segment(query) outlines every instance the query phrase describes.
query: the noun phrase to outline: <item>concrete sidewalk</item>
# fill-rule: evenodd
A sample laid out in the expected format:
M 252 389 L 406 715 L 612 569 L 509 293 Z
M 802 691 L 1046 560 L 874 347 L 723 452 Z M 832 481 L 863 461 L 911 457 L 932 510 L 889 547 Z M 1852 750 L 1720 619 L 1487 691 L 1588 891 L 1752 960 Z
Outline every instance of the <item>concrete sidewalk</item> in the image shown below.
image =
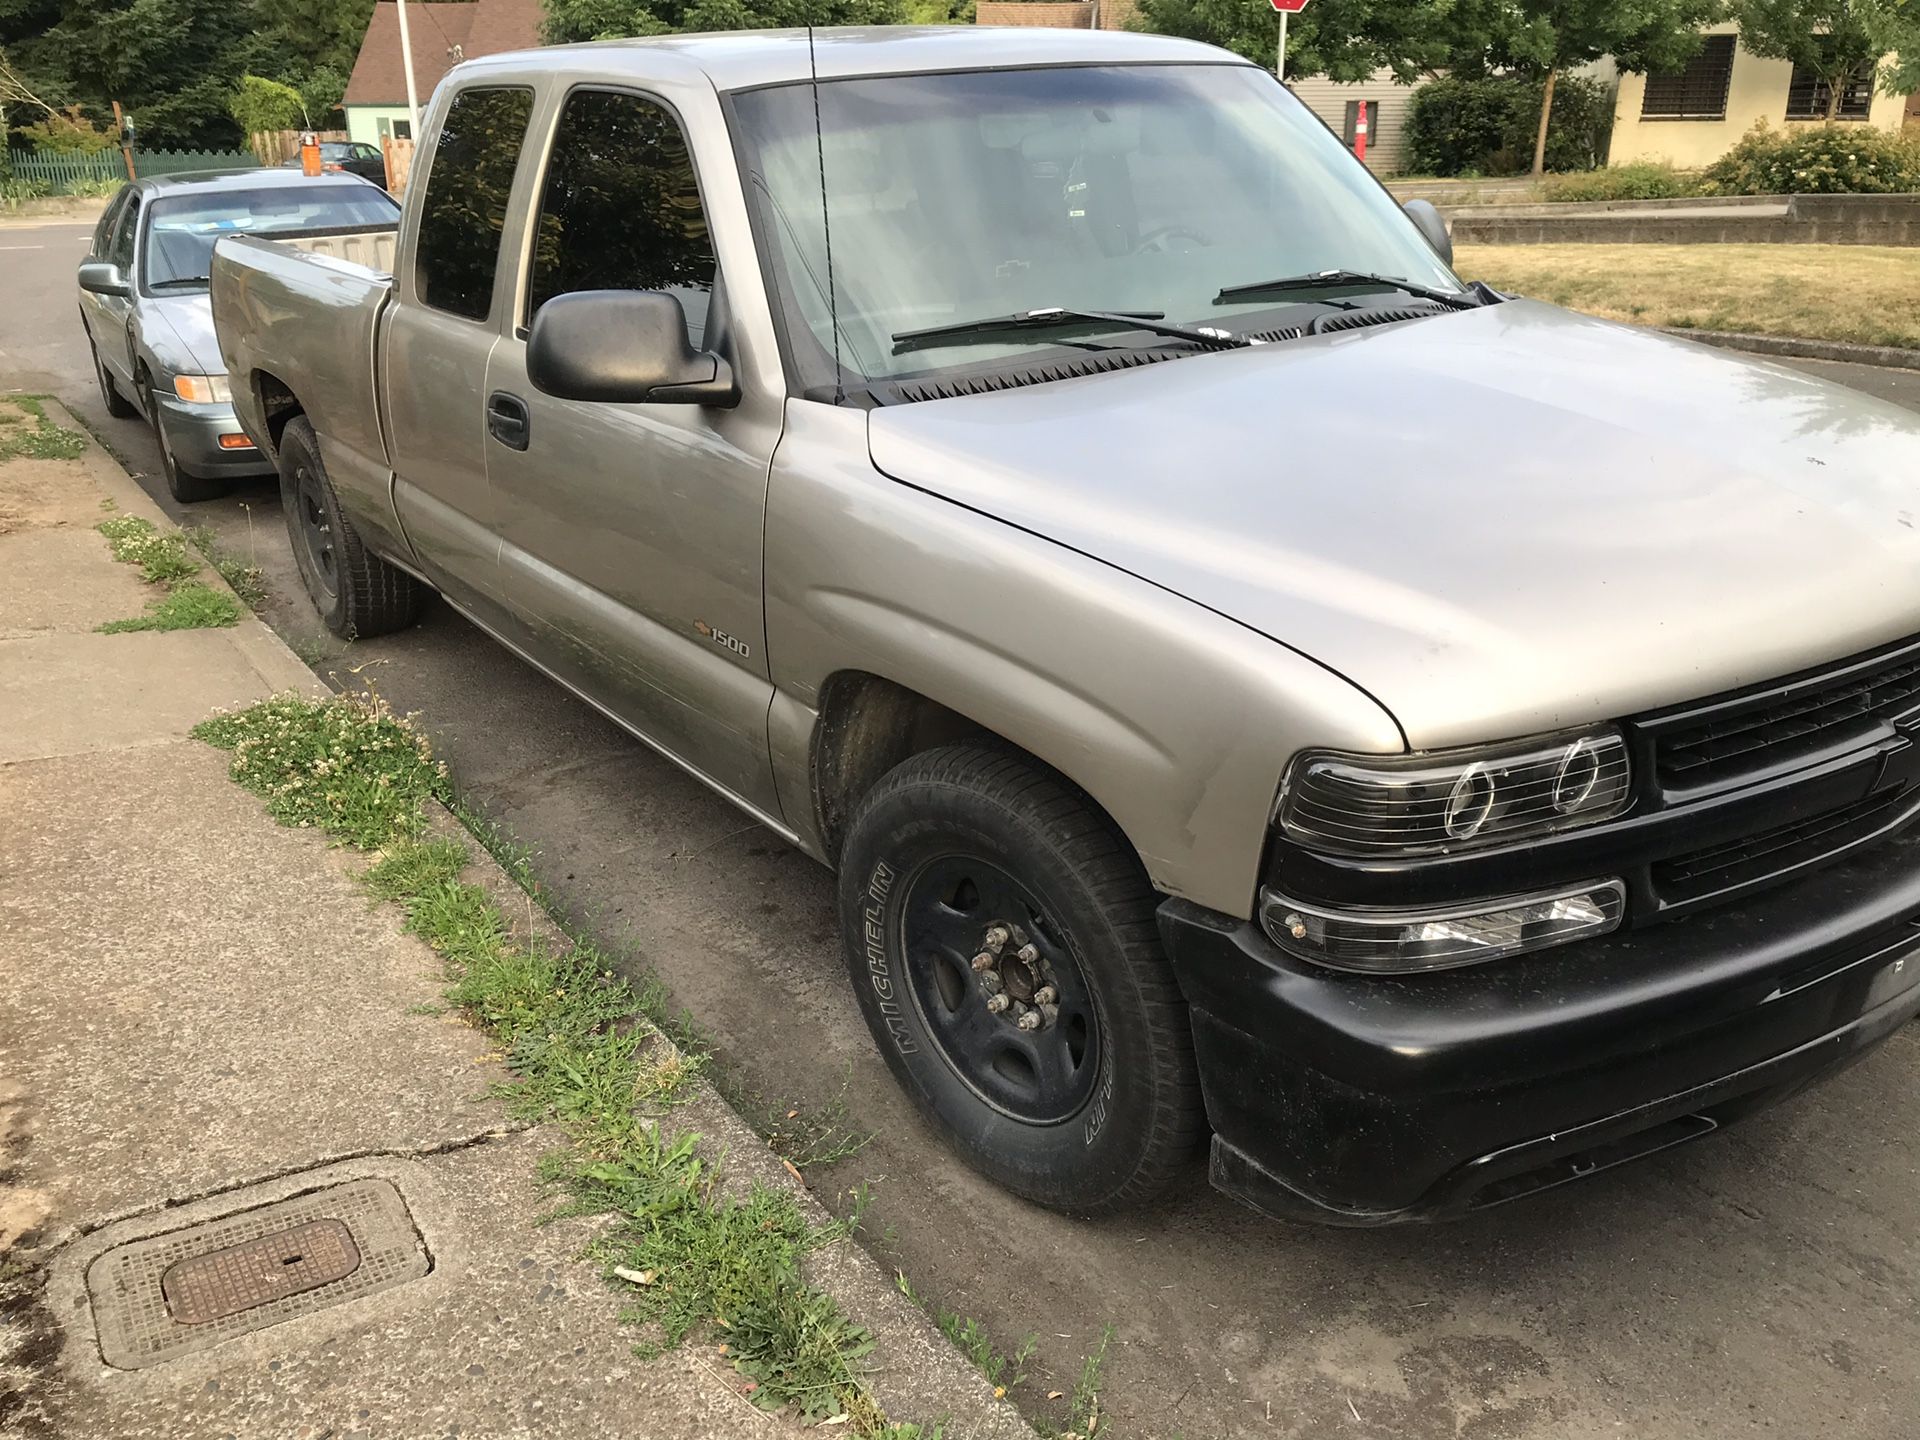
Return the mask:
M 228 756 L 185 736 L 209 712 L 318 682 L 250 615 L 232 629 L 100 635 L 99 622 L 137 614 L 153 594 L 92 529 L 107 510 L 165 521 L 125 476 L 92 446 L 80 461 L 0 461 L 0 1156 L 0 1436 L 772 1436 L 800 1433 L 798 1422 L 755 1409 L 726 1363 L 697 1342 L 646 1363 L 635 1358 L 617 1294 L 576 1257 L 595 1222 L 537 1223 L 555 1199 L 535 1182 L 535 1164 L 561 1137 L 512 1124 L 489 1090 L 502 1071 L 484 1038 L 438 1008 L 440 962 L 356 885 L 355 864 L 312 832 L 284 829 L 226 775 Z M 915 1311 L 904 1312 L 866 1256 L 841 1254 L 820 1265 L 843 1308 L 883 1339 L 876 1358 L 902 1375 L 875 1389 L 900 1418 L 966 1417 L 949 1436 L 1031 1434 Z M 695 1128 L 753 1146 L 736 1118 L 698 1102 Z M 314 1268 L 342 1277 L 293 1293 L 282 1279 Z

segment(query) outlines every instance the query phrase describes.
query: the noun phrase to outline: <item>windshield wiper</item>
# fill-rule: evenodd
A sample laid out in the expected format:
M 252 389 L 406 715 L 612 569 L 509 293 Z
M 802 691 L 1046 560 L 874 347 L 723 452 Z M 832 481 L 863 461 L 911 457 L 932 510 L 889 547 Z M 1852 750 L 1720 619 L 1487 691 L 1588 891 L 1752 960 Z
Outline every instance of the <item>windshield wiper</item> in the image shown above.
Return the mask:
M 192 276 L 190 277 L 177 277 L 161 280 L 150 281 L 148 288 L 154 290 L 176 286 L 199 285 L 210 285 L 210 276 Z
M 1113 329 L 1141 330 L 1168 338 L 1186 340 L 1214 349 L 1245 347 L 1254 341 L 1215 327 L 1193 327 L 1164 323 L 1164 311 L 1113 312 L 1046 307 L 898 333 L 892 334 L 893 354 L 975 340 L 987 341 L 1010 331 L 1092 325 Z
M 1457 309 L 1476 308 L 1485 301 L 1464 293 L 1448 292 L 1393 277 L 1341 269 L 1334 269 L 1223 288 L 1213 299 L 1216 306 L 1238 299 L 1292 291 L 1334 287 L 1370 286 L 1393 289 Z

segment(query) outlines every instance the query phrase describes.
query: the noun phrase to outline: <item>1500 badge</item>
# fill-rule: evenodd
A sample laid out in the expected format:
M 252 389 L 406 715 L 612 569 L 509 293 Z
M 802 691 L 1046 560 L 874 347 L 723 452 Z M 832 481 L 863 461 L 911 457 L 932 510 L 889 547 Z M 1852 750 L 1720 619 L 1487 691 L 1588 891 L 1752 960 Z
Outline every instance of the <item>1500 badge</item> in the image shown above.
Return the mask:
M 712 640 L 743 658 L 749 658 L 752 650 L 748 644 L 725 632 L 717 629 L 700 620 L 695 620 L 693 626 L 697 633 Z

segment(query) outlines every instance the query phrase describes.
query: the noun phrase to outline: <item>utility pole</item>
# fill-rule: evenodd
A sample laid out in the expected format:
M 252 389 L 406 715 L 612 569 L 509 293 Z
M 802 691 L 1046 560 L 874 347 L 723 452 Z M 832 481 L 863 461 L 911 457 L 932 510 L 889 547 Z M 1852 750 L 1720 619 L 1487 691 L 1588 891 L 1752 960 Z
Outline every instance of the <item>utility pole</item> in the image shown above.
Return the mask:
M 124 116 L 121 103 L 116 99 L 112 104 L 116 133 L 129 181 L 136 180 L 135 163 L 133 159 L 131 126 Z
M 409 140 L 417 140 L 419 132 L 419 110 L 413 64 L 406 4 L 406 0 L 397 0 L 398 20 L 409 110 Z

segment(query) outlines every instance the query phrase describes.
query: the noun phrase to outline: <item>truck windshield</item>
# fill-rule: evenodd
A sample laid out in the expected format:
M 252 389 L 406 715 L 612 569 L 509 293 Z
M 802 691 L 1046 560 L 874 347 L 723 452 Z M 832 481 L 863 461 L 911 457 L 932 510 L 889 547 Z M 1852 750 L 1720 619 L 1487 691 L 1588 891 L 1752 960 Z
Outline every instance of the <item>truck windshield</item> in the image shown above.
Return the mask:
M 398 205 L 377 186 L 350 183 L 202 191 L 157 199 L 150 205 L 140 279 L 148 292 L 184 293 L 207 289 L 213 248 L 222 235 L 259 234 L 288 230 L 381 225 L 397 222 Z
M 1311 113 L 1261 70 L 1237 65 L 1151 65 L 953 73 L 821 82 L 816 139 L 814 87 L 804 84 L 743 93 L 734 101 L 750 189 L 760 213 L 807 388 L 832 380 L 833 314 L 847 384 L 1019 357 L 1024 362 L 1062 343 L 1056 334 L 1012 329 L 949 347 L 921 344 L 897 354 L 893 336 L 954 322 L 1052 308 L 1162 314 L 1171 322 L 1235 328 L 1280 305 L 1327 303 L 1311 293 L 1223 295 L 1236 286 L 1325 270 L 1367 272 L 1454 294 L 1463 288 L 1392 200 Z M 1099 344 L 1132 343 L 1126 335 L 1100 335 Z

